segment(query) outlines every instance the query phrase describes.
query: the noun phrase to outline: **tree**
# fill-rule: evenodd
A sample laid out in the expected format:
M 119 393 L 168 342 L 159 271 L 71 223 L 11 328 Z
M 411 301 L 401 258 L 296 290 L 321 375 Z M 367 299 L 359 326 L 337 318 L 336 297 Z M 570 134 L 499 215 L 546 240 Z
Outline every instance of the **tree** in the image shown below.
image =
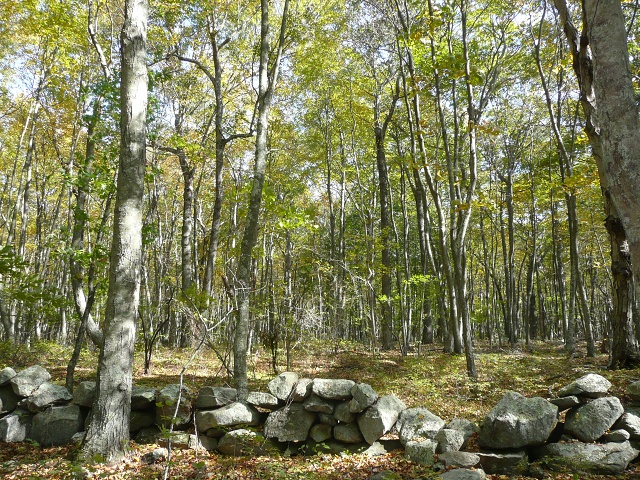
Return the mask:
M 120 157 L 114 218 L 114 230 L 110 261 L 109 288 L 104 329 L 104 337 L 99 359 L 95 402 L 93 406 L 91 421 L 82 446 L 82 457 L 88 461 L 97 459 L 111 463 L 121 460 L 125 455 L 129 438 L 129 423 L 131 402 L 133 357 L 140 286 L 140 268 L 142 248 L 142 206 L 146 157 L 147 66 L 146 61 L 147 15 L 148 5 L 146 0 L 125 0 L 124 22 L 121 32 L 121 77 L 120 92 L 121 118 L 120 122 L 121 132 Z

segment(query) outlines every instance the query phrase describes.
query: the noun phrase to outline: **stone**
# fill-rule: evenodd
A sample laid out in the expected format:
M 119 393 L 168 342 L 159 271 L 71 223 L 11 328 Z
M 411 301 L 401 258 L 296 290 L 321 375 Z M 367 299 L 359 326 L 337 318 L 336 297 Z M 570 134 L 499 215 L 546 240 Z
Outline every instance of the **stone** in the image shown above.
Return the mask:
M 599 441 L 599 443 L 607 443 L 611 442 L 616 443 L 622 443 L 631 439 L 631 434 L 626 430 L 622 429 L 618 429 L 604 434 Z
M 21 397 L 27 397 L 33 393 L 40 385 L 50 380 L 51 376 L 47 370 L 37 364 L 21 371 L 9 380 L 9 382 L 12 386 L 14 393 Z
M 65 387 L 46 382 L 38 387 L 27 399 L 27 406 L 30 411 L 36 413 L 51 405 L 57 405 L 64 404 L 72 400 L 74 398 Z
M 480 462 L 483 469 L 487 474 L 506 475 L 525 475 L 528 470 L 528 456 L 526 450 L 519 450 L 505 453 L 499 453 L 479 452 Z
M 270 451 L 275 451 L 275 446 L 261 435 L 255 432 L 245 429 L 239 429 L 228 432 L 220 439 L 217 446 L 218 451 L 226 455 L 235 456 L 255 456 L 262 455 Z
M 472 435 L 479 432 L 479 427 L 473 422 L 467 419 L 461 418 L 453 418 L 450 422 L 446 424 L 444 428 L 460 431 L 463 434 L 464 440 L 463 444 L 460 449 L 466 448 Z
M 532 459 L 542 459 L 542 466 L 554 470 L 578 472 L 606 475 L 618 475 L 625 471 L 629 463 L 638 456 L 639 451 L 631 446 L 629 442 L 618 443 L 596 444 L 577 442 L 570 443 L 555 443 L 546 445 L 532 451 Z
M 71 404 L 64 406 L 55 406 L 48 409 L 35 415 L 33 419 L 30 437 L 44 447 L 65 445 L 70 443 L 73 435 L 83 429 L 83 420 L 79 405 Z
M 0 371 L 0 387 L 3 386 L 7 385 L 12 378 L 16 376 L 16 373 L 14 369 L 10 367 L 6 367 L 1 370 Z
M 268 389 L 270 393 L 280 400 L 286 401 L 294 388 L 298 382 L 298 375 L 293 372 L 283 372 L 269 382 Z
M 357 423 L 364 438 L 367 443 L 372 444 L 392 429 L 402 412 L 407 407 L 399 398 L 394 395 L 384 395 L 372 406 L 368 407 L 366 411 L 358 417 Z
M 396 427 L 401 442 L 404 446 L 409 441 L 420 438 L 429 439 L 434 439 L 436 435 L 445 425 L 445 421 L 431 412 L 427 408 L 419 407 L 406 409 L 400 415 Z
M 640 416 L 634 413 L 630 412 L 625 412 L 618 420 L 613 426 L 617 429 L 622 429 L 626 431 L 630 434 L 630 438 L 636 440 L 640 440 Z
M 218 439 L 216 438 L 211 437 L 204 435 L 206 436 L 200 436 L 198 437 L 200 444 L 201 447 L 210 452 L 216 450 L 218 445 Z M 194 447 L 189 447 L 192 448 Z
M 640 381 L 635 381 L 630 384 L 627 388 L 627 393 L 632 400 L 632 401 L 636 402 L 640 402 Z M 2 372 L 0 372 L 0 380 L 2 377 Z
M 355 416 L 350 410 L 350 402 L 341 402 L 336 405 L 334 409 L 333 415 L 338 422 L 345 423 L 352 423 L 357 420 Z
M 227 405 L 236 401 L 237 399 L 237 391 L 233 388 L 223 387 L 205 386 L 200 389 L 196 398 L 195 407 L 197 409 L 206 409 L 220 407 Z
M 152 427 L 155 423 L 156 418 L 155 411 L 145 410 L 132 410 L 130 417 L 130 432 L 137 432 L 145 428 Z
M 561 412 L 580 405 L 585 402 L 581 400 L 576 396 L 572 395 L 570 396 L 562 397 L 551 399 L 550 398 L 549 402 L 557 406 L 559 412 Z
M 8 413 L 14 411 L 21 399 L 13 390 L 12 385 L 7 385 L 0 387 L 0 414 Z
M 247 399 L 247 403 L 254 406 L 270 410 L 272 410 L 278 407 L 279 403 L 278 399 L 274 396 L 269 393 L 263 392 L 249 392 Z
M 399 441 L 394 439 L 384 440 L 380 439 L 368 447 L 363 453 L 368 456 L 374 456 L 385 455 L 394 451 L 400 450 L 404 449 L 402 445 Z
M 353 423 L 348 424 L 340 424 L 333 428 L 333 435 L 336 440 L 346 443 L 353 444 L 360 443 L 364 440 L 362 435 L 357 425 Z
M 440 453 L 452 451 L 456 451 L 460 450 L 462 446 L 465 441 L 464 434 L 458 430 L 450 429 L 444 429 L 441 430 L 436 434 L 435 439 L 438 442 L 437 453 Z
M 507 392 L 493 409 L 485 417 L 478 439 L 481 447 L 491 449 L 518 449 L 524 447 L 542 445 L 549 437 L 556 425 L 558 408 L 546 400 L 539 397 L 527 398 L 515 392 Z
M 96 387 L 96 381 L 82 381 L 75 388 L 73 392 L 73 402 L 78 405 L 85 407 L 90 408 L 92 407 L 95 399 Z
M 164 387 L 158 391 L 156 399 L 156 424 L 164 428 L 169 428 L 173 422 L 174 429 L 181 430 L 187 429 L 191 422 L 191 416 L 190 393 L 186 387 L 182 386 L 182 393 L 180 393 L 180 384 L 173 384 Z M 176 412 L 176 405 L 180 397 L 180 402 Z
M 70 443 L 76 445 L 80 445 L 84 439 L 86 432 L 82 431 L 83 432 L 78 432 L 72 436 Z
M 308 378 L 301 378 L 295 385 L 291 393 L 291 397 L 294 402 L 302 402 L 312 394 L 312 386 L 313 380 Z
M 452 470 L 440 474 L 440 479 L 445 480 L 484 480 L 487 478 L 485 473 L 483 469 L 471 470 L 460 468 Z
M 332 414 L 334 409 L 334 403 L 326 400 L 322 398 L 314 393 L 303 402 L 304 409 L 311 412 L 325 413 L 328 414 Z
M 142 410 L 154 408 L 157 394 L 157 390 L 152 387 L 137 386 L 133 386 L 132 390 L 131 405 L 131 410 Z
M 618 398 L 614 397 L 601 397 L 590 402 L 580 407 L 568 411 L 566 415 L 565 424 L 565 432 L 584 442 L 593 442 L 602 436 L 621 416 L 625 412 Z
M 0 442 L 22 442 L 29 436 L 31 428 L 33 415 L 24 410 L 18 410 L 10 414 L 0 418 Z
M 407 442 L 405 446 L 405 456 L 408 460 L 421 465 L 430 466 L 434 464 L 435 460 L 435 452 L 438 444 L 433 440 L 428 439 L 419 441 L 412 440 Z
M 348 400 L 352 398 L 351 390 L 355 384 L 352 380 L 338 379 L 337 380 L 331 379 L 314 379 L 312 386 L 313 393 L 327 400 Z
M 591 373 L 579 378 L 562 388 L 558 392 L 558 396 L 563 397 L 575 395 L 590 398 L 599 398 L 605 396 L 612 384 L 607 379 L 600 375 Z
M 480 463 L 480 456 L 475 453 L 458 451 L 450 451 L 439 454 L 438 461 L 446 468 L 452 467 L 455 468 L 470 468 L 477 467 Z
M 339 423 L 336 418 L 332 415 L 331 414 L 319 413 L 318 416 L 318 421 L 321 423 L 326 424 L 331 426 L 335 426 Z
M 141 462 L 148 464 L 152 464 L 160 462 L 168 457 L 168 450 L 165 448 L 155 448 L 154 450 L 145 454 L 141 458 Z
M 189 448 L 190 438 L 190 434 L 183 432 L 177 432 L 163 432 L 163 434 L 159 436 L 157 442 L 159 446 L 170 448 L 168 447 L 179 449 L 185 449 Z
M 268 438 L 275 438 L 281 442 L 301 442 L 306 441 L 311 427 L 315 421 L 316 416 L 312 412 L 306 411 L 301 403 L 293 403 L 292 404 L 270 413 L 264 425 L 264 435 Z
M 260 415 L 258 411 L 251 406 L 239 402 L 235 402 L 214 410 L 197 410 L 195 416 L 195 421 L 198 431 L 203 432 L 213 428 L 230 427 L 241 425 L 258 425 L 260 422 Z
M 311 439 L 318 443 L 323 442 L 332 437 L 332 426 L 325 424 L 315 424 L 311 429 L 309 435 Z
M 353 413 L 360 413 L 377 401 L 378 395 L 369 384 L 359 383 L 353 386 L 351 390 L 352 399 L 349 404 L 350 411 Z

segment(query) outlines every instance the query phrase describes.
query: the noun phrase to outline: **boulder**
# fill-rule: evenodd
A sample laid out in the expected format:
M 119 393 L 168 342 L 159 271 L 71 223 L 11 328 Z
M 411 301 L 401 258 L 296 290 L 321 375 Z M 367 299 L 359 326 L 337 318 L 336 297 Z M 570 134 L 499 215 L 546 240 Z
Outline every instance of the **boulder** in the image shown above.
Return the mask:
M 402 411 L 406 409 L 405 405 L 399 398 L 394 395 L 384 395 L 372 406 L 368 407 L 366 411 L 358 417 L 357 422 L 363 436 L 367 443 L 372 444 L 386 433 L 390 431 L 398 419 Z
M 546 400 L 539 397 L 527 398 L 515 392 L 507 392 L 485 418 L 478 439 L 481 447 L 492 449 L 516 449 L 524 447 L 541 445 L 547 440 L 556 425 L 558 408 Z
M 315 424 L 311 429 L 309 435 L 311 439 L 318 443 L 323 442 L 332 437 L 332 426 L 325 424 Z
M 78 405 L 85 407 L 90 408 L 92 407 L 95 399 L 96 387 L 96 381 L 83 381 L 78 384 L 75 388 L 73 392 L 73 402 Z
M 487 478 L 485 473 L 483 469 L 472 470 L 460 468 L 445 472 L 440 475 L 440 480 L 484 480 Z
M 155 404 L 157 392 L 155 388 L 151 387 L 137 386 L 133 386 L 132 390 L 131 405 L 132 410 L 143 410 L 148 409 L 155 408 Z
M 618 419 L 623 414 L 624 410 L 618 398 L 614 397 L 601 397 L 590 402 L 580 407 L 567 411 L 565 422 L 565 432 L 584 442 L 593 442 L 602 436 Z
M 436 434 L 435 439 L 438 442 L 437 453 L 440 453 L 452 451 L 456 451 L 460 450 L 465 440 L 464 434 L 458 430 L 444 428 Z
M 306 410 L 312 412 L 324 413 L 328 414 L 332 414 L 334 409 L 334 403 L 327 400 L 321 397 L 314 393 L 311 396 L 304 400 L 303 405 Z
M 312 384 L 313 380 L 308 378 L 301 378 L 295 385 L 291 393 L 291 397 L 294 402 L 302 402 L 311 395 L 312 391 Z
M 195 409 L 203 409 L 214 408 L 224 406 L 234 402 L 237 400 L 237 392 L 235 388 L 207 386 L 200 389 L 196 398 Z
M 14 369 L 10 367 L 6 367 L 1 370 L 0 371 L 0 387 L 3 386 L 7 385 L 12 378 L 16 376 L 16 373 Z
M 350 411 L 353 413 L 360 413 L 377 401 L 378 395 L 369 384 L 359 383 L 353 386 L 351 390 L 352 399 L 349 404 Z
M 156 399 L 156 424 L 164 428 L 170 428 L 171 424 L 174 423 L 174 429 L 181 430 L 187 429 L 191 421 L 190 391 L 183 385 L 181 393 L 179 384 L 172 384 L 165 387 L 158 391 Z M 176 411 L 176 406 L 178 402 L 178 398 L 180 398 L 180 402 Z
M 271 413 L 268 416 L 264 426 L 264 435 L 268 438 L 276 438 L 281 442 L 290 442 L 288 441 L 300 442 L 304 441 L 308 438 L 309 431 L 316 418 L 314 414 L 304 409 L 303 405 L 299 403 L 293 403 Z
M 487 474 L 506 475 L 525 475 L 528 471 L 528 456 L 526 450 L 520 450 L 503 453 L 483 452 L 478 453 L 480 459 L 480 463 L 483 469 Z
M 435 458 L 435 452 L 438 444 L 433 440 L 428 439 L 419 441 L 412 440 L 406 443 L 405 448 L 405 456 L 408 460 L 421 465 L 430 466 L 434 464 Z
M 312 391 L 317 395 L 328 400 L 348 400 L 352 398 L 351 390 L 355 384 L 352 380 L 338 379 L 337 380 L 331 379 L 314 379 L 312 386 Z
M 340 424 L 333 428 L 333 435 L 336 440 L 346 443 L 353 444 L 360 443 L 364 440 L 362 435 L 357 425 L 353 423 L 348 424 Z
M 217 446 L 218 451 L 224 454 L 232 456 L 255 456 L 262 455 L 271 450 L 275 450 L 275 446 L 261 435 L 252 431 L 244 429 L 239 429 L 228 432 L 220 439 Z
M 294 388 L 298 382 L 298 374 L 291 372 L 283 372 L 269 382 L 268 389 L 270 393 L 280 400 L 286 401 Z
M 592 373 L 579 378 L 559 390 L 558 395 L 559 397 L 574 396 L 580 396 L 590 398 L 599 398 L 605 396 L 611 386 L 611 383 L 601 375 Z
M 146 464 L 153 464 L 163 460 L 168 457 L 168 450 L 165 448 L 156 448 L 152 451 L 147 453 L 142 456 L 141 461 Z
M 137 432 L 145 428 L 152 427 L 155 423 L 156 418 L 155 411 L 147 410 L 132 410 L 130 416 L 130 424 L 129 428 L 130 432 Z
M 0 414 L 11 412 L 16 409 L 17 406 L 20 401 L 21 397 L 15 394 L 11 385 L 7 385 L 0 387 Z
M 625 412 L 620 418 L 613 426 L 617 429 L 622 429 L 626 431 L 630 434 L 630 438 L 636 440 L 640 440 L 640 416 L 634 413 L 630 412 Z
M 277 398 L 269 393 L 261 392 L 249 392 L 247 399 L 247 403 L 254 406 L 270 410 L 272 410 L 278 407 L 279 402 Z
M 40 385 L 50 380 L 51 376 L 47 370 L 38 365 L 34 365 L 18 373 L 8 381 L 12 386 L 14 393 L 21 397 L 27 397 L 33 393 Z
M 409 441 L 419 438 L 434 439 L 436 435 L 445 425 L 445 421 L 431 412 L 426 408 L 421 407 L 405 409 L 400 415 L 396 427 L 401 442 L 404 446 Z
M 580 405 L 585 402 L 580 399 L 574 395 L 570 396 L 562 397 L 551 399 L 550 398 L 549 402 L 557 406 L 559 412 L 561 412 Z
M 0 418 L 0 442 L 22 442 L 29 436 L 32 423 L 33 415 L 26 411 L 22 410 L 19 410 Z
M 639 451 L 632 447 L 629 442 L 600 444 L 590 444 L 578 442 L 558 443 L 549 444 L 534 450 L 531 455 L 533 459 L 541 458 L 544 467 L 554 470 L 593 473 L 591 474 L 613 475 L 622 474 L 630 462 L 638 456 Z
M 337 421 L 343 423 L 353 423 L 356 419 L 355 415 L 350 411 L 350 402 L 341 402 L 336 405 L 333 414 Z
M 65 387 L 46 382 L 38 387 L 27 399 L 27 406 L 29 410 L 35 413 L 42 410 L 48 406 L 64 404 L 72 400 L 74 398 Z
M 213 428 L 226 427 L 231 427 L 241 425 L 258 425 L 260 422 L 260 415 L 258 411 L 251 406 L 239 402 L 235 402 L 214 410 L 197 410 L 195 416 L 195 421 L 197 428 L 201 433 Z
M 55 406 L 48 409 L 35 415 L 33 419 L 30 437 L 41 445 L 46 447 L 53 446 L 58 446 L 70 444 L 72 436 L 83 429 L 83 420 L 79 405 L 71 404 L 64 406 Z
M 465 449 L 472 435 L 479 432 L 479 428 L 475 423 L 463 418 L 455 418 L 445 425 L 445 428 L 459 431 L 463 434 L 464 440 L 463 444 L 460 449 Z
M 469 452 L 455 451 L 450 451 L 439 454 L 438 461 L 442 464 L 444 468 L 473 468 L 479 466 L 480 462 L 480 458 L 478 454 Z

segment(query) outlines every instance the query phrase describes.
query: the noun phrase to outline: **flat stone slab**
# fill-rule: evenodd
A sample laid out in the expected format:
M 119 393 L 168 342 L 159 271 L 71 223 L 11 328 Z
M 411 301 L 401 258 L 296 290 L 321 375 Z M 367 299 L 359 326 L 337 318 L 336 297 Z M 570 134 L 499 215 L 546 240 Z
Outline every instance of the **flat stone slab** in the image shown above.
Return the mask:
M 352 398 L 351 389 L 355 386 L 355 382 L 351 380 L 339 379 L 336 380 L 332 379 L 314 379 L 312 386 L 313 393 L 325 399 L 332 400 L 349 400 Z
M 562 388 L 558 392 L 558 396 L 563 397 L 575 395 L 590 398 L 599 398 L 607 395 L 607 393 L 611 386 L 611 383 L 604 377 L 598 374 L 591 373 L 579 378 Z
M 237 400 L 237 392 L 235 388 L 206 386 L 200 389 L 196 398 L 195 408 L 200 409 L 204 409 L 220 407 L 233 403 Z
M 195 416 L 196 425 L 199 431 L 204 432 L 212 428 L 229 427 L 244 425 L 258 425 L 260 421 L 260 416 L 259 412 L 249 405 L 246 405 L 239 402 L 235 402 L 217 409 L 209 410 L 197 410 Z
M 57 385 L 47 382 L 45 382 L 38 387 L 27 399 L 27 406 L 29 410 L 35 413 L 40 411 L 49 406 L 64 404 L 72 400 L 73 396 L 69 392 L 64 386 Z
M 532 458 L 541 458 L 544 467 L 554 470 L 583 472 L 606 475 L 618 475 L 625 471 L 629 463 L 638 456 L 639 451 L 632 447 L 629 442 L 618 443 L 596 444 L 577 442 L 570 443 L 555 443 L 546 445 L 537 449 L 532 452 Z
M 550 398 L 549 402 L 557 406 L 559 412 L 567 410 L 571 408 L 579 406 L 585 402 L 580 400 L 577 396 L 573 395 L 570 396 L 562 397 L 551 399 Z
M 480 457 L 478 454 L 470 452 L 454 451 L 450 451 L 439 454 L 438 461 L 446 468 L 450 467 L 457 468 L 473 468 L 479 466 L 480 462 Z
M 279 405 L 279 401 L 276 397 L 269 393 L 263 392 L 249 392 L 247 399 L 247 403 L 262 408 L 270 410 L 276 409 Z
M 528 470 L 528 456 L 526 450 L 520 450 L 503 453 L 498 453 L 482 452 L 478 453 L 480 459 L 480 463 L 484 471 L 489 474 L 506 475 L 525 475 Z

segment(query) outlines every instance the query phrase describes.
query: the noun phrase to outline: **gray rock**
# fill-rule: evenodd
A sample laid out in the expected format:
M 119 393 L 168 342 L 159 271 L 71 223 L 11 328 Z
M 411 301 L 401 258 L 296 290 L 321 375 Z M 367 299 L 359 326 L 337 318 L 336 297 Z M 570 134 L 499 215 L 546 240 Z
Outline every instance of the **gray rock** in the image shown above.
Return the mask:
M 159 436 L 157 442 L 161 447 L 165 447 L 169 448 L 169 442 L 171 447 L 171 448 L 180 449 L 188 449 L 191 441 L 190 439 L 191 435 L 187 433 L 183 432 L 163 432 L 163 434 Z
M 351 390 L 352 397 L 353 397 L 349 404 L 350 411 L 353 413 L 360 413 L 377 401 L 378 395 L 369 384 L 359 383 L 353 386 Z
M 198 409 L 204 409 L 220 407 L 233 403 L 237 400 L 237 391 L 233 388 L 223 387 L 205 386 L 200 389 L 197 396 L 195 406 Z
M 630 434 L 630 438 L 636 440 L 640 439 L 640 416 L 634 413 L 630 412 L 625 412 L 620 418 L 613 426 L 617 429 L 622 429 L 626 431 Z
M 37 364 L 33 366 L 21 371 L 8 381 L 12 386 L 14 393 L 21 397 L 27 397 L 33 393 L 40 385 L 50 380 L 51 376 L 47 370 Z
M 575 395 L 590 398 L 597 398 L 605 396 L 611 386 L 611 383 L 601 375 L 592 373 L 579 378 L 562 388 L 558 392 L 558 396 L 563 397 Z
M 91 408 L 93 405 L 95 399 L 96 387 L 96 381 L 83 381 L 78 384 L 75 388 L 73 392 L 73 399 L 74 403 L 84 407 Z
M 374 456 L 385 455 L 394 451 L 401 450 L 403 449 L 403 447 L 399 440 L 378 440 L 368 447 L 363 453 L 368 456 Z
M 312 391 L 312 386 L 313 380 L 308 378 L 301 378 L 295 385 L 291 394 L 291 397 L 294 402 L 302 402 L 311 395 Z
M 450 451 L 439 454 L 438 461 L 446 468 L 452 467 L 457 468 L 472 468 L 477 467 L 480 463 L 480 459 L 479 455 L 469 452 L 453 451 Z
M 332 426 L 325 424 L 315 424 L 311 429 L 309 435 L 311 439 L 318 443 L 323 442 L 332 437 Z
M 396 427 L 401 442 L 404 446 L 408 441 L 419 438 L 434 439 L 436 435 L 445 425 L 445 421 L 431 412 L 426 408 L 421 407 L 405 409 L 400 415 Z
M 306 411 L 301 403 L 293 403 L 290 405 L 270 413 L 264 425 L 264 435 L 268 438 L 276 438 L 281 442 L 289 442 L 287 441 L 301 442 L 306 440 L 310 429 L 315 420 L 315 416 L 312 412 Z
M 445 425 L 445 428 L 459 431 L 463 434 L 464 440 L 463 444 L 460 449 L 465 449 L 472 435 L 479 432 L 479 427 L 473 422 L 467 419 L 461 418 L 455 418 Z
M 439 431 L 436 435 L 435 440 L 438 442 L 437 453 L 440 453 L 452 451 L 458 451 L 462 446 L 465 440 L 463 433 L 457 430 L 445 428 Z
M 218 451 L 226 455 L 235 456 L 258 456 L 274 450 L 275 446 L 261 435 L 252 431 L 244 429 L 239 429 L 228 432 L 220 439 L 217 447 Z
M 636 381 L 632 383 L 627 387 L 627 393 L 631 399 L 635 402 L 640 402 L 640 381 Z M 0 371 L 0 379 L 1 377 L 2 373 Z
M 70 442 L 71 444 L 80 445 L 84 439 L 86 432 L 82 431 L 73 435 Z
M 406 409 L 405 405 L 399 398 L 394 395 L 384 395 L 378 399 L 375 405 L 368 407 L 366 411 L 358 417 L 357 423 L 363 436 L 367 443 L 372 444 L 392 429 L 398 419 L 402 411 Z
M 618 419 L 623 414 L 624 410 L 618 398 L 614 397 L 601 397 L 580 407 L 567 411 L 565 423 L 565 432 L 584 442 L 591 442 L 596 440 L 602 436 Z
M 181 430 L 187 429 L 191 421 L 190 391 L 184 386 L 180 396 L 180 384 L 172 384 L 165 387 L 158 391 L 156 399 L 156 424 L 164 428 L 170 428 L 171 424 L 174 423 L 174 429 Z M 174 420 L 174 416 L 178 402 L 178 398 L 180 398 L 180 402 L 177 410 L 177 414 Z
M 480 469 L 474 470 L 470 470 L 462 468 L 452 470 L 448 471 L 441 474 L 440 477 L 443 480 L 484 480 L 487 478 L 484 470 Z
M 38 387 L 27 399 L 27 406 L 29 410 L 35 413 L 42 410 L 48 406 L 64 404 L 72 400 L 74 398 L 65 387 L 46 382 Z
M 525 475 L 528 470 L 528 456 L 526 450 L 519 450 L 506 453 L 488 453 L 482 452 L 478 453 L 480 459 L 480 463 L 483 469 L 487 474 L 508 475 Z
M 632 447 L 629 442 L 620 443 L 592 444 L 574 442 L 572 443 L 552 443 L 534 450 L 531 455 L 533 459 L 542 458 L 543 466 L 550 469 L 564 471 L 568 469 L 575 472 L 584 472 L 596 474 L 611 475 L 622 474 L 630 462 L 638 456 L 639 451 Z
M 328 414 L 332 414 L 334 407 L 334 403 L 324 399 L 314 393 L 303 402 L 304 409 L 311 412 L 325 413 Z
M 29 436 L 31 428 L 33 416 L 28 412 L 23 410 L 19 410 L 0 419 L 0 442 L 22 442 Z
M 580 405 L 584 403 L 584 402 L 580 400 L 576 395 L 572 395 L 570 396 L 562 397 L 551 399 L 550 398 L 549 402 L 557 406 L 559 412 L 561 412 Z
M 478 439 L 481 447 L 492 449 L 516 449 L 528 446 L 535 446 L 543 444 L 549 437 L 557 422 L 557 407 L 541 397 L 527 398 L 515 392 L 507 392 L 485 418 Z
M 333 414 L 338 422 L 345 423 L 353 423 L 356 419 L 355 415 L 351 412 L 349 407 L 350 403 L 345 401 L 345 402 L 338 403 L 335 407 Z
M 155 408 L 155 404 L 157 391 L 154 387 L 133 386 L 132 390 L 131 405 L 132 410 L 143 410 L 153 408 Z M 74 402 L 75 400 L 75 391 L 74 393 Z
M 333 428 L 333 435 L 336 440 L 346 443 L 353 444 L 360 443 L 364 440 L 362 435 L 357 425 L 353 423 L 349 424 L 340 424 Z
M 326 424 L 331 426 L 335 426 L 339 423 L 336 418 L 332 415 L 331 414 L 319 413 L 318 415 L 318 419 L 320 423 Z
M 11 385 L 7 385 L 0 387 L 0 414 L 11 412 L 16 409 L 21 397 L 15 394 Z
M 323 398 L 330 400 L 348 400 L 352 398 L 351 390 L 355 384 L 352 380 L 338 379 L 337 380 L 331 379 L 314 379 L 312 386 L 312 392 Z
M 272 410 L 278 407 L 279 402 L 277 398 L 269 393 L 261 392 L 249 392 L 247 399 L 247 403 L 262 408 Z
M 218 439 L 216 438 L 211 437 L 204 435 L 206 436 L 199 436 L 198 438 L 201 447 L 210 452 L 216 450 L 218 445 Z M 192 448 L 194 447 L 189 447 Z
M 298 382 L 298 374 L 291 372 L 283 372 L 273 379 L 268 385 L 268 389 L 270 393 L 280 400 L 286 401 L 294 388 Z
M 408 460 L 421 465 L 430 466 L 434 464 L 435 460 L 435 452 L 438 444 L 433 440 L 428 439 L 426 440 L 418 441 L 412 440 L 406 443 L 405 448 L 405 456 Z
M 155 411 L 145 410 L 132 410 L 130 417 L 130 432 L 137 432 L 145 428 L 152 427 L 155 423 L 156 418 Z
M 611 442 L 616 443 L 622 443 L 629 440 L 631 438 L 631 434 L 626 430 L 622 429 L 618 429 L 604 434 L 599 441 L 599 443 L 607 443 Z
M 8 384 L 9 380 L 10 380 L 17 375 L 14 369 L 10 367 L 6 367 L 1 370 L 0 371 L 0 387 Z
M 83 420 L 79 405 L 72 404 L 65 406 L 54 406 L 34 416 L 30 436 L 34 440 L 42 446 L 59 446 L 69 444 L 73 435 L 83 429 Z
M 168 457 L 168 450 L 165 448 L 156 448 L 152 451 L 147 453 L 142 456 L 141 461 L 147 464 L 153 464 L 163 460 Z
M 226 427 L 231 427 L 241 425 L 258 425 L 260 422 L 260 414 L 256 409 L 248 405 L 243 404 L 239 402 L 235 402 L 214 410 L 197 410 L 195 416 L 195 421 L 197 428 L 201 433 L 213 428 Z

